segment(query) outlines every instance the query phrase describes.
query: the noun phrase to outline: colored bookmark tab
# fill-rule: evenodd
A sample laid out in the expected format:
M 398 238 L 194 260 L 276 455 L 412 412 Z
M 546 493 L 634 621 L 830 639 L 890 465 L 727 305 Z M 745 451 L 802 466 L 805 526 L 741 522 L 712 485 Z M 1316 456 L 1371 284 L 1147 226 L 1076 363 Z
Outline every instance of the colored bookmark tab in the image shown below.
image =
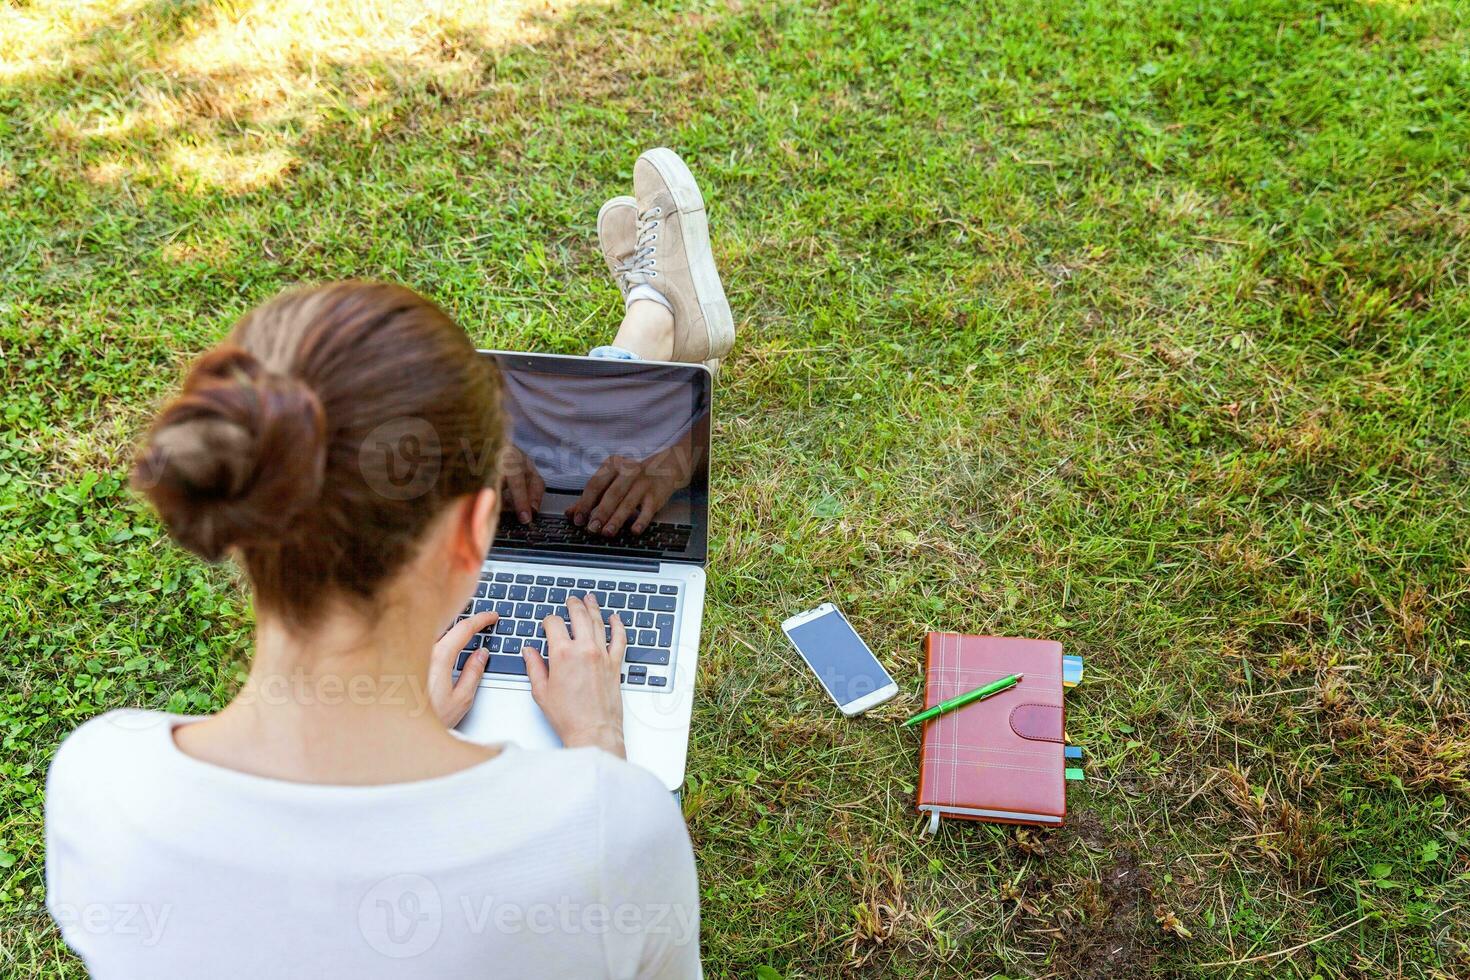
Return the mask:
M 1065 779 L 1069 781 L 1083 781 L 1085 776 L 1082 768 L 1066 768 L 1064 772 Z
M 1064 747 L 1064 758 L 1068 760 L 1081 760 L 1083 757 L 1083 750 L 1080 746 L 1074 745 L 1069 745 Z
M 1082 657 L 1073 655 L 1063 655 L 1063 680 L 1064 688 L 1076 687 L 1082 680 L 1084 671 L 1084 662 Z

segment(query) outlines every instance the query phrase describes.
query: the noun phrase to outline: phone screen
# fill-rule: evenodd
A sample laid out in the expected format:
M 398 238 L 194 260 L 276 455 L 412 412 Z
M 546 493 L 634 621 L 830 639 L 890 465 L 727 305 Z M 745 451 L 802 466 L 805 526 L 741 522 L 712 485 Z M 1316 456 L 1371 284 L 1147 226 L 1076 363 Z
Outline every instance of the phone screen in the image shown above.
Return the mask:
M 890 677 L 841 613 L 835 610 L 790 628 L 788 636 L 839 705 L 846 705 L 892 683 Z

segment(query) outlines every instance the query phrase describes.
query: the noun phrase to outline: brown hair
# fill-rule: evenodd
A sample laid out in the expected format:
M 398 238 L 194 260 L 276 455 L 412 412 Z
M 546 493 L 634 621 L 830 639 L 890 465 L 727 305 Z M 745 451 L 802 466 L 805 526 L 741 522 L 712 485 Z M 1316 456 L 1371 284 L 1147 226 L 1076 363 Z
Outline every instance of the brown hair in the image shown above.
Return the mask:
M 450 501 L 495 483 L 504 436 L 499 374 L 490 358 L 478 355 L 466 334 L 438 307 L 404 286 L 347 281 L 284 293 L 242 317 L 226 340 L 193 364 L 181 395 L 160 413 L 142 447 L 133 472 L 133 484 L 149 498 L 177 542 L 210 562 L 235 552 L 254 586 L 257 604 L 297 624 L 308 621 L 332 595 L 366 601 L 405 563 L 427 525 Z

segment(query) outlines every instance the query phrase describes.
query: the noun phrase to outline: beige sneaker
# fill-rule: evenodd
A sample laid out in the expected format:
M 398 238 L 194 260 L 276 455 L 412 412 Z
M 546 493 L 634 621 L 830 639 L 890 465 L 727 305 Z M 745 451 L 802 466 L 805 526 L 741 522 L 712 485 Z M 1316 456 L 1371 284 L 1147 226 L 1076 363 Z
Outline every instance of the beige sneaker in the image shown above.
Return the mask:
M 597 231 L 600 248 L 613 280 L 619 289 L 625 301 L 630 285 L 621 274 L 623 267 L 632 257 L 637 245 L 637 204 L 635 198 L 626 195 L 613 198 L 604 203 L 599 211 L 597 219 Z
M 733 346 L 735 335 L 734 321 L 713 260 L 703 199 L 688 166 L 671 150 L 661 147 L 647 151 L 638 158 L 633 173 L 637 212 L 637 237 L 634 250 L 617 272 L 624 295 L 633 284 L 646 283 L 661 293 L 672 306 L 674 322 L 673 361 L 705 363 L 713 372 Z

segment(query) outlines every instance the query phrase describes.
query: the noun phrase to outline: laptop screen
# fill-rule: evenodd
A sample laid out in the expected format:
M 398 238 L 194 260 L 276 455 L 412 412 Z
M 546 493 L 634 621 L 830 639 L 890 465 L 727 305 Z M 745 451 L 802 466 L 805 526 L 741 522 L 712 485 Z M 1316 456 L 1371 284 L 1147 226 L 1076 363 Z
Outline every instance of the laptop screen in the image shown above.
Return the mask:
M 504 506 L 491 557 L 514 557 L 527 552 L 701 562 L 706 558 L 711 389 L 710 376 L 702 367 L 598 358 L 484 352 L 495 358 L 502 374 L 511 445 L 502 464 L 507 482 L 502 488 Z M 521 521 L 510 481 L 525 487 L 533 519 Z

